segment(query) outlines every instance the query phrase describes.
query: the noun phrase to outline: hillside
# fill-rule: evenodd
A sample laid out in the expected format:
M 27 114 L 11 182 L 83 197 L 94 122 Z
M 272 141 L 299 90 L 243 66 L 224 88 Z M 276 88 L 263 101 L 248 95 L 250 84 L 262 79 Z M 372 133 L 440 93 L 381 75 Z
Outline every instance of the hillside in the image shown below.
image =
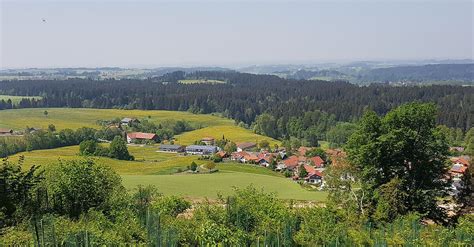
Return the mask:
M 234 125 L 234 121 L 224 118 L 209 114 L 193 114 L 188 112 L 168 111 L 154 110 L 150 111 L 140 110 L 97 109 L 71 108 L 30 108 L 26 109 L 4 110 L 0 111 L 0 128 L 11 128 L 17 130 L 23 130 L 26 126 L 46 129 L 49 124 L 54 124 L 58 130 L 67 128 L 74 129 L 82 127 L 101 128 L 97 123 L 98 120 L 110 120 L 116 118 L 132 117 L 135 118 L 146 118 L 155 123 L 162 123 L 168 121 L 185 120 L 191 124 L 196 130 L 188 132 L 175 136 L 177 142 L 184 145 L 191 144 L 203 137 L 213 137 L 217 139 L 224 137 L 235 142 L 255 141 L 268 140 L 271 145 L 280 143 L 278 141 L 269 137 L 258 135 L 249 130 Z M 44 111 L 48 112 L 47 116 L 44 115 Z

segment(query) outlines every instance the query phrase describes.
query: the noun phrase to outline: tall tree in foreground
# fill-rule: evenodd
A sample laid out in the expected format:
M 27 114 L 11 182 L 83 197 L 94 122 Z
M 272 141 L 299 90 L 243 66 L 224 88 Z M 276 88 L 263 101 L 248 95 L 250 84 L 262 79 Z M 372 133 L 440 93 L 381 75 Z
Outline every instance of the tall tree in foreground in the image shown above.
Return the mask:
M 388 113 L 385 117 L 381 118 L 371 111 L 365 113 L 356 131 L 350 138 L 346 147 L 349 161 L 356 168 L 360 175 L 362 189 L 369 192 L 368 201 L 372 212 L 376 211 L 376 217 L 388 221 L 403 213 L 413 211 L 425 214 L 430 218 L 441 221 L 445 219 L 444 213 L 437 205 L 437 199 L 446 195 L 447 182 L 444 178 L 447 170 L 446 162 L 448 153 L 448 146 L 444 133 L 437 128 L 435 120 L 437 110 L 434 104 L 409 103 L 401 106 Z M 388 210 L 394 206 L 398 207 L 402 210 Z

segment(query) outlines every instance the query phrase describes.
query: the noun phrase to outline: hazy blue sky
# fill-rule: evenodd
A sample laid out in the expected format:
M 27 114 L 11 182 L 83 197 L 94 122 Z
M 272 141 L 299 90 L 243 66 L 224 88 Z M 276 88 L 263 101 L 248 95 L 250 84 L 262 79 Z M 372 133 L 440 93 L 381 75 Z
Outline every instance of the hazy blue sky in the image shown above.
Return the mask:
M 424 1 L 305 1 L 301 0 L 285 1 L 136 1 L 45 1 L 1 0 L 0 58 L 1 68 L 14 67 L 128 66 L 166 66 L 219 65 L 223 66 L 253 64 L 300 63 L 342 60 L 419 59 L 473 58 L 473 1 L 448 0 Z

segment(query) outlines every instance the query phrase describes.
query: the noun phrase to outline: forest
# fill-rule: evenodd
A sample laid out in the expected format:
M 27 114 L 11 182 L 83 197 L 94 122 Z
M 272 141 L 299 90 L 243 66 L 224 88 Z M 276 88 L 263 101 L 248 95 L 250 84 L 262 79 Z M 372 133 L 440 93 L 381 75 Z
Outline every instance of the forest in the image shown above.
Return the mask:
M 258 75 L 235 72 L 209 71 L 200 71 L 189 73 L 178 71 L 145 80 L 93 80 L 87 79 L 4 81 L 0 82 L 0 94 L 30 96 L 41 96 L 41 99 L 25 99 L 16 105 L 4 100 L 0 102 L 0 109 L 39 107 L 49 107 L 147 109 L 190 111 L 196 113 L 206 113 L 219 112 L 228 117 L 249 126 L 253 124 L 259 115 L 269 114 L 284 127 L 293 116 L 299 118 L 308 112 L 323 112 L 338 122 L 352 122 L 360 118 L 365 109 L 372 109 L 378 114 L 383 114 L 403 103 L 415 101 L 435 103 L 438 107 L 437 123 L 466 131 L 473 126 L 474 87 L 451 86 L 445 85 L 395 87 L 378 84 L 367 86 L 354 85 L 344 81 L 331 82 L 284 79 L 270 75 Z M 221 84 L 179 84 L 180 79 L 207 79 L 226 81 Z M 282 129 L 282 133 L 277 134 L 281 137 L 288 135 L 288 130 Z

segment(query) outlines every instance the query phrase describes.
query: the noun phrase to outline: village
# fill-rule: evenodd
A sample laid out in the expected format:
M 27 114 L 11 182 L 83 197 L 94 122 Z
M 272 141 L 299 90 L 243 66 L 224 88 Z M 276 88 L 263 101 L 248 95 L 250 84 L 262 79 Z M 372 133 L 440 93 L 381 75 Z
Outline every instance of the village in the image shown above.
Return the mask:
M 162 152 L 175 153 L 185 155 L 199 155 L 208 159 L 215 157 L 222 162 L 234 162 L 264 167 L 282 173 L 287 177 L 299 183 L 314 186 L 321 190 L 325 188 L 325 170 L 331 163 L 331 157 L 344 157 L 345 153 L 339 149 L 333 149 L 323 150 L 319 148 L 302 146 L 293 150 L 288 150 L 283 147 L 273 148 L 260 148 L 256 142 L 246 142 L 236 143 L 233 151 L 225 150 L 217 145 L 214 137 L 203 137 L 194 144 L 188 146 L 177 144 L 172 141 L 168 144 L 161 143 L 157 152 Z M 450 167 L 446 175 L 446 179 L 452 182 L 449 193 L 454 196 L 458 194 L 463 188 L 463 179 L 470 164 L 468 156 L 458 156 L 450 158 Z M 154 133 L 131 132 L 126 134 L 127 138 L 127 143 L 144 143 L 156 141 L 157 137 Z M 131 122 L 139 120 L 131 118 L 124 118 L 120 123 L 126 127 Z M 456 151 L 461 147 L 451 147 L 450 151 Z M 312 150 L 318 150 L 320 155 L 314 155 Z
M 179 155 L 198 155 L 202 159 L 208 159 L 217 162 L 238 163 L 264 167 L 283 174 L 286 177 L 301 184 L 309 185 L 320 190 L 324 189 L 326 184 L 325 177 L 325 171 L 331 164 L 331 158 L 336 157 L 345 157 L 344 151 L 337 149 L 328 149 L 324 150 L 320 148 L 302 146 L 288 150 L 284 147 L 278 147 L 270 148 L 269 146 L 263 147 L 255 142 L 248 142 L 234 143 L 229 140 L 217 140 L 213 137 L 203 137 L 192 145 L 183 145 L 177 144 L 173 138 L 170 140 L 160 140 L 156 133 L 137 132 L 131 131 L 131 126 L 136 126 L 140 124 L 140 120 L 134 118 L 128 117 L 122 119 L 116 123 L 106 125 L 106 129 L 119 129 L 125 134 L 127 145 L 142 145 L 160 143 L 157 152 L 175 153 Z M 454 196 L 458 194 L 463 188 L 463 179 L 470 165 L 470 160 L 468 156 L 452 156 L 450 159 L 449 169 L 445 178 L 452 182 L 449 193 Z M 4 128 L 0 128 L 0 137 L 16 136 L 18 137 L 41 130 L 40 128 L 32 128 L 28 127 L 23 131 L 16 131 L 12 129 Z M 449 151 L 454 152 L 463 151 L 461 147 L 451 147 Z M 232 144 L 230 148 L 223 148 L 226 143 Z M 111 141 L 98 139 L 103 142 L 109 142 Z

